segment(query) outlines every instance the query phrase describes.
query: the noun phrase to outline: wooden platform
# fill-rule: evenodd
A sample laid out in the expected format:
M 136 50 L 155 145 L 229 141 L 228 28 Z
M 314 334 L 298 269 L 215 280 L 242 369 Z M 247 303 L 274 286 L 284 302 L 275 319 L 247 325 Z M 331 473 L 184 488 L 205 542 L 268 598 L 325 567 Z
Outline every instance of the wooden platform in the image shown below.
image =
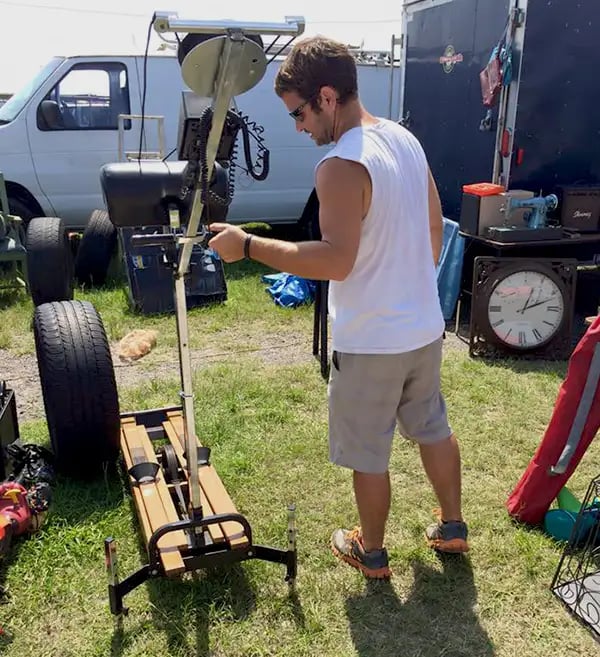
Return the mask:
M 159 470 L 155 481 L 138 484 L 130 477 L 130 482 L 143 535 L 147 545 L 153 532 L 168 523 L 182 520 L 177 510 L 175 485 L 166 483 L 162 470 Z M 153 444 L 144 426 L 138 425 L 132 416 L 121 420 L 121 451 L 128 471 L 136 462 L 158 462 Z M 221 514 L 238 513 L 216 471 L 212 465 L 199 466 L 199 477 L 201 489 L 201 503 L 205 517 Z M 162 565 L 167 576 L 175 576 L 185 571 L 183 557 L 188 547 L 186 532 L 178 531 L 168 533 L 159 539 L 158 546 Z M 219 524 L 208 525 L 207 529 L 213 542 L 230 549 L 242 549 L 248 546 L 248 540 L 241 525 L 235 522 L 226 522 Z M 167 412 L 167 419 L 163 423 L 163 429 L 176 454 L 180 467 L 186 472 L 184 449 L 183 417 L 180 411 Z M 189 483 L 182 474 L 180 485 L 186 497 Z

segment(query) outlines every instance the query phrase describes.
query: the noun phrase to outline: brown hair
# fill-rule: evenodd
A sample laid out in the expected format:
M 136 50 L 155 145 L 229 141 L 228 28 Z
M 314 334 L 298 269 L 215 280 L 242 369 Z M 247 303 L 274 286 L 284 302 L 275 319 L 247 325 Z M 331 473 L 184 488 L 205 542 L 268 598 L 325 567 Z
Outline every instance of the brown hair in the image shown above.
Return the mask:
M 305 100 L 311 99 L 311 107 L 316 111 L 320 111 L 315 98 L 322 86 L 330 86 L 338 92 L 340 105 L 358 97 L 356 64 L 354 58 L 345 45 L 334 40 L 321 36 L 315 36 L 301 40 L 295 44 L 278 71 L 275 81 L 275 92 L 280 98 L 283 93 L 295 92 Z

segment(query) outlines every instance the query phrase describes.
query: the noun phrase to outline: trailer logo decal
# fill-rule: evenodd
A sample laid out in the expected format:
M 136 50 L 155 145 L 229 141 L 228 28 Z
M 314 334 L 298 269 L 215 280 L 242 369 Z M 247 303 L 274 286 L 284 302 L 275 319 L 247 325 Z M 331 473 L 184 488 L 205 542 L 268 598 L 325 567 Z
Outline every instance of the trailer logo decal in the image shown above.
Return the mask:
M 439 58 L 439 62 L 442 66 L 445 73 L 451 73 L 457 63 L 461 63 L 464 59 L 462 53 L 456 53 L 455 49 L 452 45 L 448 45 L 445 50 L 443 55 Z

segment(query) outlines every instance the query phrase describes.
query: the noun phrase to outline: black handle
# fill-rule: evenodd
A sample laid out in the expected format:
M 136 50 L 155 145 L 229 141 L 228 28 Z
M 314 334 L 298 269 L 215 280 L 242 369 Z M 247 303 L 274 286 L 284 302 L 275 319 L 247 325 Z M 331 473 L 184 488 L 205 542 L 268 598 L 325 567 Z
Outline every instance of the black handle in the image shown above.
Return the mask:
M 131 245 L 137 247 L 162 246 L 169 246 L 175 244 L 175 235 L 170 233 L 166 233 L 164 234 L 140 235 L 133 235 L 131 238 Z

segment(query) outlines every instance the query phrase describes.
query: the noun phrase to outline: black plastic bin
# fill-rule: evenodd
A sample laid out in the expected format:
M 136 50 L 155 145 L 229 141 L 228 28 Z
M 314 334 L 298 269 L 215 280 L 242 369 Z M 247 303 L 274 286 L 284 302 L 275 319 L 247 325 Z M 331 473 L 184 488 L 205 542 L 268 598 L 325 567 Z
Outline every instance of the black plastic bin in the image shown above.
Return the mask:
M 135 310 L 145 314 L 169 313 L 175 311 L 173 269 L 165 261 L 165 253 L 162 246 L 132 246 L 131 239 L 132 235 L 150 234 L 156 232 L 156 227 L 137 227 L 135 228 L 121 228 L 119 232 L 129 286 L 130 304 Z M 188 308 L 198 307 L 227 300 L 227 289 L 222 261 L 216 253 L 199 245 L 194 245 L 190 262 L 189 273 L 185 282 L 187 304 Z

